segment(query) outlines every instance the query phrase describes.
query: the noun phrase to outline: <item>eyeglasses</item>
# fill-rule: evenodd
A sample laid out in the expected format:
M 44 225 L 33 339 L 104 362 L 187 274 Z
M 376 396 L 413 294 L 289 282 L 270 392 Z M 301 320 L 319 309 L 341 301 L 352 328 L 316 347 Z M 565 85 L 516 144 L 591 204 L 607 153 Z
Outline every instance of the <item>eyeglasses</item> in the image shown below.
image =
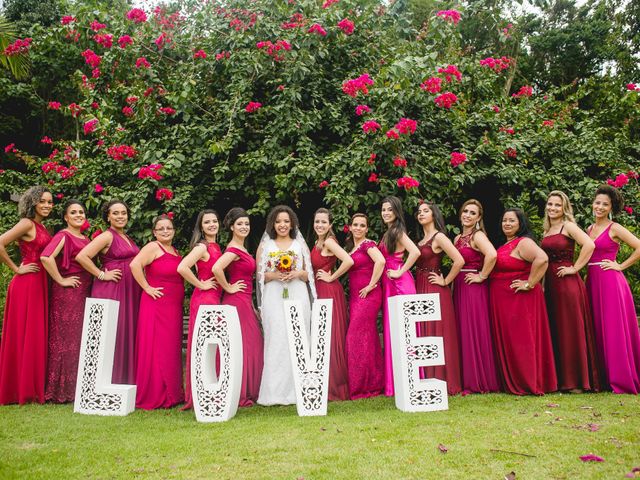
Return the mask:
M 159 227 L 161 228 L 156 228 L 155 231 L 160 232 L 168 231 L 172 231 L 175 229 L 172 227 Z

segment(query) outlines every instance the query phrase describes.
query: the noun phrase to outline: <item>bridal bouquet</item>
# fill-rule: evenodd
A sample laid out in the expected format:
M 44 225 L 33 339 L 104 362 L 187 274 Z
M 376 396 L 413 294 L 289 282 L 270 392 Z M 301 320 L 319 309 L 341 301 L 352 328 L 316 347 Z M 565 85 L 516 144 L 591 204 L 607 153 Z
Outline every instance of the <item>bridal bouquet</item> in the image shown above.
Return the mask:
M 293 267 L 297 260 L 297 256 L 295 252 L 291 250 L 286 251 L 280 251 L 270 252 L 267 261 L 267 268 L 269 271 L 276 272 L 287 273 L 292 271 Z M 285 284 L 283 291 L 283 297 L 284 299 L 288 298 L 288 289 Z

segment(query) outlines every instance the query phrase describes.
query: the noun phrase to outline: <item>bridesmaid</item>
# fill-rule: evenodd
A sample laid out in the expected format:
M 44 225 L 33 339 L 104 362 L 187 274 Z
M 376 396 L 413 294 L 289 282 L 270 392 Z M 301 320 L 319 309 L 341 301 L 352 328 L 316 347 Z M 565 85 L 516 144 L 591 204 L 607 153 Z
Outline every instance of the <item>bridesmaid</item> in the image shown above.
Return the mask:
M 213 272 L 218 283 L 224 291 L 222 304 L 236 306 L 240 322 L 243 347 L 243 362 L 242 385 L 239 403 L 239 407 L 252 406 L 258 399 L 263 366 L 263 340 L 260 327 L 252 301 L 253 281 L 256 269 L 256 261 L 246 249 L 245 242 L 250 232 L 250 222 L 248 214 L 244 209 L 236 207 L 231 209 L 224 218 L 224 226 L 229 232 L 232 238 L 223 254 L 213 267 Z M 225 277 L 225 269 L 228 279 Z
M 549 265 L 545 277 L 545 293 L 555 354 L 559 390 L 577 392 L 600 389 L 594 329 L 586 287 L 578 272 L 587 264 L 595 247 L 594 242 L 575 223 L 572 206 L 566 194 L 560 191 L 552 191 L 547 198 L 544 223 L 544 237 L 540 246 L 549 256 Z M 580 254 L 574 264 L 574 251 L 576 242 L 581 247 Z
M 595 244 L 595 250 L 588 265 L 587 289 L 593 310 L 596 342 L 599 357 L 602 361 L 604 382 L 616 393 L 640 394 L 640 336 L 633 298 L 628 284 L 622 272 L 640 259 L 640 240 L 625 228 L 610 219 L 610 215 L 619 213 L 623 205 L 623 198 L 618 190 L 608 185 L 603 185 L 597 189 L 593 205 L 595 223 L 589 228 L 589 235 Z M 634 251 L 622 264 L 616 261 L 620 242 L 627 243 Z
M 449 286 L 457 276 L 464 264 L 464 259 L 447 236 L 445 223 L 440 209 L 433 202 L 426 202 L 419 205 L 416 218 L 422 228 L 423 238 L 418 244 L 420 256 L 416 263 L 416 293 L 438 293 L 440 299 L 441 321 L 433 322 L 420 322 L 419 329 L 422 336 L 437 336 L 443 338 L 446 365 L 421 368 L 421 378 L 436 378 L 447 382 L 447 390 L 450 395 L 455 395 L 461 392 L 462 387 L 460 351 L 453 303 Z M 442 273 L 442 260 L 445 254 L 453 261 L 453 265 L 445 278 Z
M 458 329 L 462 363 L 462 386 L 464 390 L 476 393 L 498 392 L 500 388 L 489 311 L 489 289 L 487 280 L 496 262 L 497 252 L 487 237 L 483 222 L 483 209 L 481 203 L 474 199 L 469 199 L 462 205 L 459 216 L 463 232 L 456 237 L 454 244 L 464 259 L 465 263 L 461 271 L 464 275 L 458 275 L 454 282 L 453 299 Z
M 46 391 L 45 400 L 57 403 L 73 402 L 75 398 L 76 382 L 84 316 L 85 301 L 91 292 L 92 277 L 75 260 L 76 254 L 89 243 L 89 239 L 81 233 L 81 228 L 86 221 L 85 208 L 79 201 L 73 199 L 66 202 L 63 217 L 67 227 L 56 234 L 41 254 L 42 264 L 53 280 L 50 292 L 49 319 L 49 342 Z
M 394 196 L 384 197 L 382 204 L 381 213 L 382 219 L 387 228 L 378 246 L 385 259 L 385 272 L 383 276 L 383 332 L 385 367 L 385 396 L 394 396 L 393 368 L 389 324 L 389 315 L 387 299 L 394 296 L 401 295 L 416 294 L 414 279 L 409 270 L 420 256 L 420 251 L 407 234 L 404 216 L 400 199 Z M 408 252 L 407 259 L 403 261 L 405 252 Z
M 135 350 L 138 314 L 141 290 L 131 274 L 129 264 L 140 250 L 130 237 L 126 235 L 125 230 L 129 217 L 129 208 L 122 200 L 113 200 L 104 205 L 102 212 L 103 220 L 111 226 L 94 239 L 77 254 L 76 261 L 95 278 L 90 297 L 119 300 L 118 323 L 113 367 L 112 384 L 135 384 Z M 100 253 L 102 271 L 94 264 L 93 258 Z
M 190 243 L 190 253 L 182 259 L 178 267 L 178 272 L 184 279 L 195 287 L 190 302 L 185 378 L 185 404 L 181 409 L 186 410 L 192 408 L 191 375 L 190 367 L 192 335 L 198 310 L 200 305 L 219 305 L 222 291 L 218 286 L 212 272 L 213 266 L 222 254 L 219 246 L 216 241 L 219 230 L 219 221 L 217 211 L 210 209 L 205 209 L 198 214 Z M 195 264 L 197 272 L 197 278 L 193 273 L 192 269 Z
M 344 249 L 337 243 L 332 227 L 332 217 L 330 211 L 324 208 L 319 208 L 314 215 L 314 229 L 317 239 L 314 247 L 311 251 L 311 261 L 316 278 L 317 295 L 319 299 L 329 298 L 333 300 L 330 361 L 328 395 L 329 401 L 349 400 L 348 369 L 345 347 L 347 324 L 347 311 L 344 290 L 338 279 L 353 265 L 354 261 Z M 333 271 L 338 259 L 341 263 L 339 268 Z
M 538 395 L 557 390 L 557 381 L 547 314 L 542 289 L 539 284 L 546 270 L 548 261 L 547 255 L 534 241 L 524 212 L 518 208 L 510 208 L 505 211 L 502 220 L 502 230 L 506 237 L 506 243 L 497 250 L 497 259 L 495 268 L 491 275 L 490 294 L 490 307 L 499 366 L 507 391 L 517 395 L 533 394 Z
M 182 257 L 172 244 L 175 233 L 173 222 L 167 215 L 160 215 L 153 220 L 153 235 L 157 239 L 144 246 L 129 265 L 133 276 L 143 291 L 140 302 L 136 351 L 136 407 L 148 410 L 159 408 L 169 408 L 184 401 L 182 381 L 182 308 L 184 297 L 184 287 L 183 280 L 177 269 Z
M 53 206 L 52 195 L 45 187 L 35 186 L 28 189 L 21 197 L 18 204 L 19 222 L 9 230 L 0 236 L 0 260 L 8 266 L 15 274 L 8 286 L 2 328 L 2 335 L 0 345 L 0 405 L 33 402 L 44 403 L 47 349 L 48 297 L 48 282 L 46 272 L 40 268 L 40 254 L 52 238 L 41 222 L 49 216 Z M 6 252 L 6 247 L 17 240 L 21 256 L 21 263 L 17 266 Z
M 354 263 L 349 272 L 349 324 L 346 336 L 346 350 L 350 396 L 352 400 L 380 395 L 384 389 L 384 361 L 377 326 L 377 319 L 382 305 L 382 290 L 379 282 L 385 266 L 385 259 L 373 241 L 366 238 L 368 230 L 368 220 L 365 214 L 357 213 L 352 216 L 349 235 L 344 248 L 349 251 Z

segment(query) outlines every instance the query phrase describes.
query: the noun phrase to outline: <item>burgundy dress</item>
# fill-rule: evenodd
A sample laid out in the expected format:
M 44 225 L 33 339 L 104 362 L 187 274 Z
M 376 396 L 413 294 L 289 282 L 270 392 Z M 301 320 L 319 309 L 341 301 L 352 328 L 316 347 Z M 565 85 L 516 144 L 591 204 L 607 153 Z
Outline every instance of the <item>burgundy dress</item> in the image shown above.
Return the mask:
M 6 299 L 0 346 L 0 405 L 16 403 L 23 404 L 31 401 L 45 403 L 45 384 L 47 353 L 48 296 L 48 281 L 47 274 L 40 261 L 41 252 L 52 238 L 44 226 L 34 221 L 36 231 L 35 238 L 30 241 L 19 241 L 22 264 L 35 263 L 39 266 L 39 271 L 22 275 L 15 275 L 9 284 Z
M 243 279 L 247 289 L 232 294 L 224 293 L 222 303 L 236 307 L 239 318 L 242 336 L 243 356 L 243 363 L 242 384 L 239 403 L 241 407 L 253 405 L 257 401 L 259 393 L 264 360 L 263 339 L 260 327 L 252 301 L 253 281 L 256 268 L 256 261 L 249 253 L 233 247 L 229 247 L 225 250 L 240 257 L 231 263 L 226 269 L 227 280 L 231 284 Z
M 187 350 L 186 354 L 185 389 L 185 405 L 181 408 L 184 410 L 192 408 L 191 373 L 190 365 L 192 337 L 198 310 L 200 305 L 217 305 L 221 304 L 222 289 L 219 285 L 216 289 L 211 289 L 203 291 L 197 288 L 194 289 L 190 302 L 188 333 Z M 201 260 L 196 263 L 197 275 L 199 280 L 204 281 L 213 278 L 212 267 L 222 254 L 218 243 L 213 242 L 206 244 L 209 258 L 206 262 Z
M 91 241 L 86 237 L 78 237 L 65 230 L 60 230 L 53 238 L 44 250 L 40 256 L 50 257 L 64 238 L 64 245 L 56 257 L 57 267 L 61 277 L 78 276 L 81 283 L 77 288 L 63 287 L 52 281 L 49 300 L 49 341 L 46 392 L 46 400 L 56 403 L 74 402 L 75 396 L 77 373 L 81 343 L 85 304 L 86 298 L 90 295 L 92 283 L 92 275 L 83 269 L 75 260 L 76 255 Z
M 385 384 L 384 395 L 389 396 L 394 396 L 393 363 L 393 359 L 391 347 L 391 338 L 389 326 L 389 321 L 388 298 L 399 295 L 410 295 L 416 293 L 415 283 L 411 272 L 407 271 L 403 275 L 396 279 L 390 279 L 386 273 L 390 270 L 397 270 L 401 268 L 404 262 L 403 258 L 405 251 L 389 253 L 386 248 L 382 240 L 377 246 L 385 258 L 385 269 L 382 276 L 383 298 L 383 336 L 384 350 L 385 372 Z
M 333 304 L 329 376 L 328 399 L 332 401 L 349 399 L 348 370 L 345 347 L 347 327 L 347 312 L 345 294 L 342 286 L 338 280 L 329 283 L 316 279 L 317 299 L 333 299 Z M 323 256 L 318 248 L 314 247 L 311 252 L 311 261 L 314 273 L 321 269 L 327 272 L 331 273 L 338 259 L 334 255 L 328 256 Z
M 562 228 L 560 233 L 544 237 L 540 245 L 549 257 L 549 265 L 545 278 L 545 294 L 554 348 L 559 389 L 567 391 L 572 389 L 591 390 L 599 390 L 598 365 L 593 322 L 585 285 L 579 274 L 557 277 L 558 267 L 573 265 L 575 240 L 562 234 Z
M 484 255 L 470 246 L 473 234 L 461 235 L 454 244 L 465 260 L 462 271 L 454 280 L 453 300 L 457 323 L 462 363 L 462 389 L 476 393 L 497 392 L 500 388 L 489 310 L 489 291 L 488 280 L 481 283 L 466 284 L 464 280 L 466 272 L 480 272 L 484 262 Z
M 461 366 L 459 345 L 453 303 L 449 287 L 429 283 L 429 273 L 441 274 L 442 260 L 445 252 L 435 253 L 432 248 L 432 242 L 440 232 L 436 232 L 425 244 L 419 245 L 420 255 L 416 263 L 416 293 L 420 294 L 429 293 L 438 293 L 440 298 L 441 321 L 431 322 L 419 322 L 418 327 L 420 336 L 435 336 L 443 338 L 445 360 L 446 364 L 442 366 L 425 367 L 420 369 L 421 378 L 436 378 L 447 382 L 447 390 L 449 395 L 455 395 L 461 392 L 462 388 L 460 365 Z
M 139 249 L 129 236 L 126 241 L 116 230 L 110 228 L 113 239 L 111 244 L 106 253 L 100 256 L 102 268 L 110 270 L 119 269 L 121 273 L 121 279 L 117 282 L 94 279 L 91 296 L 95 298 L 111 299 L 119 301 L 118 320 L 112 378 L 112 384 L 135 384 L 135 357 L 136 335 L 141 289 L 131 274 L 129 265 L 131 261 L 138 253 Z
M 615 260 L 619 249 L 619 244 L 610 238 L 609 232 L 612 223 L 595 240 L 595 250 L 590 260 L 586 285 L 593 310 L 593 315 L 597 348 L 603 367 L 604 384 L 610 386 L 614 393 L 640 394 L 640 333 L 632 293 L 623 273 L 615 270 L 603 270 L 598 263 L 605 259 Z
M 181 258 L 177 251 L 169 253 L 158 243 L 164 253 L 145 267 L 145 276 L 150 286 L 163 288 L 161 297 L 156 299 L 143 292 L 141 297 L 138 324 L 136 356 L 136 408 L 148 410 L 159 408 L 169 408 L 184 401 L 182 382 L 182 311 L 184 296 L 184 288 L 183 279 L 177 271 Z
M 547 313 L 542 289 L 539 283 L 529 291 L 516 292 L 509 287 L 515 279 L 527 280 L 532 264 L 510 255 L 523 237 L 518 237 L 500 247 L 497 251 L 497 262 L 491 275 L 490 294 L 490 308 L 499 367 L 506 391 L 519 395 L 532 394 L 539 395 L 557 390 L 557 380 Z
M 380 395 L 384 388 L 384 362 L 379 334 L 377 327 L 377 319 L 382 305 L 382 290 L 379 284 L 364 298 L 360 298 L 359 291 L 369 284 L 374 268 L 374 263 L 367 253 L 369 249 L 377 247 L 374 241 L 367 240 L 360 245 L 356 251 L 351 254 L 354 263 L 349 272 L 349 324 L 346 336 L 346 349 L 350 395 L 352 400 Z

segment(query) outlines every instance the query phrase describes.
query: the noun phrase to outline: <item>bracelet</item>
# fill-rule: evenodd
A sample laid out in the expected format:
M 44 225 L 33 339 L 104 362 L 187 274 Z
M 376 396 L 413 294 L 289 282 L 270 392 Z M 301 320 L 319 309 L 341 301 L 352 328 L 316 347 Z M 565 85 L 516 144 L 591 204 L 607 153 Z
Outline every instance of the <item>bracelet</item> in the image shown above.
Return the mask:
M 97 278 L 100 280 L 104 280 L 105 275 L 105 271 L 103 271 L 101 270 Z
M 478 275 L 480 279 L 484 281 L 485 280 L 489 277 L 484 276 L 481 272 L 478 272 Z

